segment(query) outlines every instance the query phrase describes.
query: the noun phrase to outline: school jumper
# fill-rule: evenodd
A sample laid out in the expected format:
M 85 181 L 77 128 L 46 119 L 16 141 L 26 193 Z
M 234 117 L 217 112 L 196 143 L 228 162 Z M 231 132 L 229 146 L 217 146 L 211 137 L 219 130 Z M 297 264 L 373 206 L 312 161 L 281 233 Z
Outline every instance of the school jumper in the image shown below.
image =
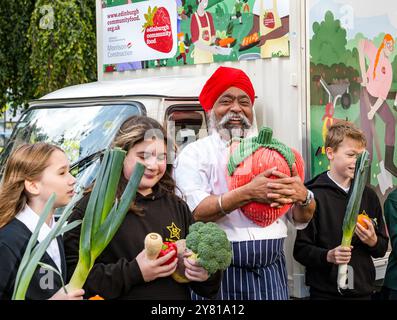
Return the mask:
M 17 272 L 21 261 L 32 233 L 32 232 L 23 222 L 16 218 L 14 218 L 7 224 L 0 229 L 0 300 L 11 300 L 15 284 Z M 54 295 L 62 286 L 62 282 L 58 275 L 51 271 L 42 269 L 38 266 L 35 271 L 27 291 L 25 300 L 41 300 L 48 299 Z M 61 272 L 64 282 L 66 281 L 66 264 L 62 239 L 60 236 L 50 245 L 58 245 L 59 254 L 53 255 L 49 246 L 40 261 L 57 269 L 61 268 Z M 44 225 L 41 231 L 47 227 Z M 52 254 L 53 258 L 50 256 L 49 252 Z M 58 263 L 54 262 L 55 259 Z
M 360 214 L 364 209 L 370 218 L 376 219 L 377 225 L 376 229 L 377 239 L 377 244 L 372 248 L 362 242 L 355 234 L 351 243 L 353 247 L 351 259 L 348 265 L 352 266 L 354 273 L 354 289 L 343 290 L 339 293 L 337 287 L 337 281 L 338 265 L 327 262 L 327 252 L 341 244 L 343 221 L 350 194 L 346 192 L 329 177 L 328 173 L 324 172 L 307 183 L 307 188 L 313 191 L 317 205 L 313 218 L 306 229 L 298 231 L 294 248 L 294 258 L 306 267 L 306 283 L 310 288 L 311 297 L 317 299 L 369 299 L 374 290 L 375 276 L 375 269 L 372 258 L 384 257 L 388 246 L 388 241 L 380 203 L 376 194 L 372 189 L 365 187 L 362 198 L 360 209 Z
M 145 196 L 137 193 L 136 200 L 136 205 L 143 209 L 144 216 L 139 216 L 131 212 L 127 214 L 118 231 L 103 252 L 96 260 L 95 264 L 90 273 L 84 286 L 87 298 L 97 294 L 106 299 L 142 299 L 146 300 L 161 299 L 172 299 L 185 300 L 190 299 L 189 286 L 197 292 L 210 298 L 216 296 L 220 284 L 221 272 L 217 273 L 204 282 L 192 282 L 185 284 L 177 283 L 171 276 L 158 278 L 153 281 L 145 282 L 135 258 L 144 248 L 144 239 L 148 233 L 155 232 L 160 234 L 164 241 L 176 241 L 180 239 L 185 239 L 188 232 L 188 227 L 194 222 L 187 206 L 182 200 L 155 187 L 152 194 Z M 80 226 L 63 235 L 68 269 L 68 278 L 70 278 L 77 264 L 79 248 Z M 90 194 L 87 194 L 77 203 L 69 220 L 72 221 L 83 218 Z

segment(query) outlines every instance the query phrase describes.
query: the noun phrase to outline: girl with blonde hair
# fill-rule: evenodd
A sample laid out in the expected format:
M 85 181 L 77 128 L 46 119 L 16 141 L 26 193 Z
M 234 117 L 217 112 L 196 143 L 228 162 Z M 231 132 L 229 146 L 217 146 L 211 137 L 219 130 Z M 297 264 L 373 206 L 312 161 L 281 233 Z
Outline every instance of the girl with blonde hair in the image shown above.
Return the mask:
M 54 223 L 53 214 L 56 208 L 65 206 L 73 198 L 75 179 L 69 172 L 69 163 L 64 152 L 56 146 L 45 143 L 21 145 L 11 154 L 6 163 L 2 182 L 0 188 L 0 300 L 8 300 L 12 297 L 17 271 L 30 238 L 35 229 L 45 205 L 52 193 L 56 194 L 54 208 L 39 232 L 38 241 L 42 241 L 50 231 Z M 71 300 L 82 299 L 83 290 L 77 290 L 66 294 L 62 286 L 61 279 L 56 275 L 50 273 L 38 267 L 33 276 L 26 294 L 26 299 L 52 299 Z M 56 268 L 66 280 L 66 266 L 62 241 L 58 238 L 52 241 L 43 256 L 41 262 Z

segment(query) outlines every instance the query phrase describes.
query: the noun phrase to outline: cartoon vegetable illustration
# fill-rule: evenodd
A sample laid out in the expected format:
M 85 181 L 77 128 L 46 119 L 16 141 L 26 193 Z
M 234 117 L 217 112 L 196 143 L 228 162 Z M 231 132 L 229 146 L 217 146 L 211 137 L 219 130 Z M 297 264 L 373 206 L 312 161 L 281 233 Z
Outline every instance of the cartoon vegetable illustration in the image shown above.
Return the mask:
M 235 45 L 236 41 L 236 39 L 232 37 L 227 37 L 229 38 L 220 39 L 219 42 L 219 46 L 224 47 L 233 47 Z
M 227 30 L 219 31 L 218 29 L 216 32 L 215 46 L 216 45 L 223 47 L 232 47 L 236 44 L 236 40 L 233 36 L 232 38 L 233 26 L 234 26 L 232 22 L 230 22 L 227 27 Z
M 200 266 L 207 270 L 208 274 L 213 274 L 219 270 L 225 270 L 230 265 L 232 256 L 231 244 L 227 237 L 225 232 L 215 223 L 211 222 L 206 223 L 200 222 L 196 222 L 189 227 L 189 233 L 186 238 L 186 248 L 194 253 L 188 258 L 188 259 L 197 261 Z M 183 260 L 180 265 L 179 262 L 183 259 L 183 255 L 180 255 L 178 250 L 178 264 L 177 269 L 172 276 L 177 282 L 186 282 L 190 281 L 184 276 L 184 271 Z M 183 242 L 179 243 L 179 247 L 183 248 Z
M 159 52 L 168 53 L 172 50 L 173 46 L 173 38 L 172 33 L 171 22 L 169 13 L 166 8 L 154 6 L 153 11 L 149 5 L 148 14 L 144 14 L 145 20 L 145 24 L 143 25 L 144 39 L 145 43 L 151 48 Z
M 263 127 L 257 136 L 240 140 L 231 147 L 231 154 L 228 164 L 228 188 L 232 190 L 249 183 L 252 179 L 266 170 L 277 166 L 277 170 L 289 176 L 292 176 L 292 166 L 295 164 L 299 176 L 304 180 L 304 162 L 302 156 L 295 150 L 278 141 L 272 137 L 272 128 Z M 260 226 L 268 226 L 288 211 L 292 204 L 287 204 L 280 208 L 272 208 L 270 204 L 254 202 L 250 202 L 241 208 L 244 215 Z M 274 175 L 269 178 L 276 178 Z
M 259 35 L 257 32 L 243 38 L 241 45 L 241 47 L 245 47 L 250 45 L 254 43 L 259 41 Z
M 350 247 L 352 238 L 355 230 L 359 209 L 369 170 L 369 152 L 365 150 L 358 156 L 355 167 L 354 179 L 352 183 L 352 191 L 350 195 L 343 222 L 342 230 L 343 234 L 341 246 Z M 337 282 L 338 290 L 348 288 L 347 279 L 347 264 L 342 264 L 338 266 L 338 273 Z

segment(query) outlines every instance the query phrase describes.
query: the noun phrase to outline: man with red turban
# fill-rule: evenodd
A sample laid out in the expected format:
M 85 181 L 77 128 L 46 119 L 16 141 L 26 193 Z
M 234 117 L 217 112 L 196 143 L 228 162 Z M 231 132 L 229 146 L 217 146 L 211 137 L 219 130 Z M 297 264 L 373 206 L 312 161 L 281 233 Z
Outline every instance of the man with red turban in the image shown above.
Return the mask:
M 287 219 L 300 229 L 305 227 L 312 217 L 315 207 L 315 202 L 296 172 L 290 178 L 273 168 L 257 176 L 250 182 L 242 187 L 229 191 L 227 185 L 226 168 L 229 157 L 229 141 L 235 137 L 245 137 L 255 134 L 253 106 L 255 99 L 255 91 L 249 78 L 242 70 L 220 66 L 204 85 L 199 97 L 200 103 L 208 115 L 210 135 L 186 146 L 176 159 L 174 175 L 178 187 L 188 204 L 196 220 L 207 222 L 214 221 L 224 230 L 232 243 L 233 253 L 232 264 L 224 273 L 221 289 L 217 298 L 224 300 L 277 300 L 288 299 L 287 274 L 283 249 L 283 242 L 287 235 Z M 261 227 L 255 224 L 242 213 L 239 208 L 252 201 L 266 202 L 276 207 L 289 203 L 295 204 L 289 212 L 267 227 Z M 276 180 L 270 178 L 270 174 L 280 178 Z M 192 293 L 193 300 L 200 298 Z

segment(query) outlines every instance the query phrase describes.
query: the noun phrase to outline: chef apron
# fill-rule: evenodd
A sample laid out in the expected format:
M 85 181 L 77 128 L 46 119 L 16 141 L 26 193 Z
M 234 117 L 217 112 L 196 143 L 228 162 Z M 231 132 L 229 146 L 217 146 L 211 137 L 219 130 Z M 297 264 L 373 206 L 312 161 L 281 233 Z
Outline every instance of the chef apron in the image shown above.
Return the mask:
M 273 9 L 265 10 L 262 0 L 258 0 L 261 2 L 260 7 L 260 36 L 266 35 L 280 27 L 281 27 L 281 19 L 278 14 L 277 5 L 277 0 L 273 0 Z M 261 58 L 270 58 L 273 54 L 277 54 L 279 56 L 289 56 L 289 42 L 288 33 L 280 38 L 277 39 L 267 40 L 264 45 L 261 46 Z
M 288 276 L 286 266 L 286 261 L 283 249 L 284 243 L 284 238 L 272 239 L 231 242 L 233 255 L 231 265 L 224 271 L 221 286 L 216 299 L 219 300 L 289 300 L 288 283 Z M 206 300 L 201 296 L 197 295 L 194 291 L 190 291 L 192 300 Z
M 207 21 L 207 27 L 203 27 L 201 23 L 200 19 L 197 13 L 194 14 L 198 24 L 199 34 L 199 41 L 204 44 L 209 46 L 211 43 L 211 29 L 209 17 L 207 12 L 204 13 Z M 194 64 L 209 63 L 210 63 L 214 62 L 213 57 L 213 53 L 208 51 L 202 50 L 200 49 L 195 46 L 193 54 L 192 53 L 194 60 Z

